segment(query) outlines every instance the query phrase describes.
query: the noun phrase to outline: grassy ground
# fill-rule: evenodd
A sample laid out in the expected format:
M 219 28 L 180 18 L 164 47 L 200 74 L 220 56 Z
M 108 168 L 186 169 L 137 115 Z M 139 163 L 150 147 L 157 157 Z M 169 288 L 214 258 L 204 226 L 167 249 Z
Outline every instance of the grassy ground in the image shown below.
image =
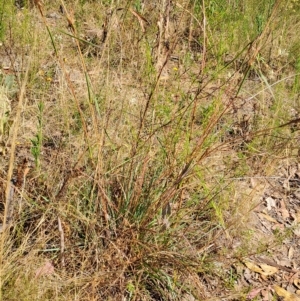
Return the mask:
M 41 2 L 3 1 L 0 8 L 1 109 L 0 114 L 2 229 L 0 240 L 0 274 L 1 300 L 203 300 L 215 294 L 204 286 L 213 277 L 230 289 L 230 277 L 226 276 L 232 262 L 266 249 L 263 241 L 250 245 L 252 233 L 247 232 L 249 212 L 258 204 L 266 179 L 272 175 L 285 158 L 296 162 L 298 155 L 297 121 L 288 123 L 299 118 L 300 60 L 298 32 L 300 28 L 299 1 L 189 1 L 146 3 L 139 1 L 48 1 Z M 239 238 L 239 247 L 234 247 L 233 240 Z M 223 287 L 215 287 L 215 293 L 220 292 Z

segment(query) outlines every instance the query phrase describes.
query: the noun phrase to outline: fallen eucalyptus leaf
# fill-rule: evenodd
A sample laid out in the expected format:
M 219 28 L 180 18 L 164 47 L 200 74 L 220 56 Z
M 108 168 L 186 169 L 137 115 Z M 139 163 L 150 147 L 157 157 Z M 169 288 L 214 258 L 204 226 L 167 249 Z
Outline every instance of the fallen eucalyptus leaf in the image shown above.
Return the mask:
M 291 260 L 293 258 L 294 252 L 294 248 L 291 246 L 288 252 L 288 258 Z
M 300 288 L 300 279 L 296 278 L 298 279 L 294 279 L 293 283 L 299 290 Z
M 249 269 L 254 272 L 259 273 L 263 273 L 263 270 L 258 266 L 248 261 L 244 261 L 244 263 L 247 267 Z
M 248 293 L 247 298 L 248 299 L 252 300 L 253 299 L 261 292 L 262 288 L 257 288 L 259 289 L 254 289 Z
M 260 264 L 260 266 L 263 270 L 266 275 L 267 273 L 267 276 L 269 276 L 273 275 L 278 272 L 278 268 L 268 265 L 264 264 Z
M 252 263 L 253 262 L 245 261 L 244 263 L 247 267 L 249 269 L 254 272 L 259 273 L 262 277 L 264 279 L 269 276 L 273 275 L 278 272 L 278 269 L 275 267 L 264 264 L 260 264 L 260 268 L 259 266 Z
M 291 293 L 280 287 L 276 285 L 274 285 L 274 289 L 278 296 L 283 297 L 284 299 L 284 301 L 300 301 L 300 296 L 298 296 L 295 294 Z
M 277 220 L 276 220 L 270 216 L 266 214 L 262 213 L 258 213 L 258 216 L 263 219 L 267 220 L 274 223 L 278 223 Z

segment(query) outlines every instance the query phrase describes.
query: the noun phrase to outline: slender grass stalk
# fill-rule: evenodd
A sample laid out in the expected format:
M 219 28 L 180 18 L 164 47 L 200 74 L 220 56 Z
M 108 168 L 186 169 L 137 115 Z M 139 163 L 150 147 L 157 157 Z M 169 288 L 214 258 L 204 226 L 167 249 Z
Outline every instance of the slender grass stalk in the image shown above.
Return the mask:
M 6 271 L 5 271 L 3 263 L 4 258 L 3 257 L 5 253 L 5 244 L 9 237 L 9 229 L 7 226 L 7 219 L 10 208 L 12 206 L 15 204 L 10 204 L 11 200 L 10 198 L 11 190 L 11 184 L 13 172 L 15 161 L 15 156 L 16 146 L 18 134 L 20 127 L 21 114 L 23 109 L 24 100 L 26 91 L 26 87 L 28 79 L 28 75 L 33 57 L 33 50 L 30 54 L 29 59 L 27 63 L 26 70 L 24 76 L 22 80 L 22 85 L 18 97 L 18 103 L 16 112 L 16 116 L 14 120 L 13 129 L 11 140 L 11 145 L 9 162 L 6 181 L 6 191 L 5 189 L 6 204 L 4 210 L 3 225 L 2 232 L 0 235 L 0 300 L 3 300 L 2 295 L 3 291 L 3 279 L 5 276 Z

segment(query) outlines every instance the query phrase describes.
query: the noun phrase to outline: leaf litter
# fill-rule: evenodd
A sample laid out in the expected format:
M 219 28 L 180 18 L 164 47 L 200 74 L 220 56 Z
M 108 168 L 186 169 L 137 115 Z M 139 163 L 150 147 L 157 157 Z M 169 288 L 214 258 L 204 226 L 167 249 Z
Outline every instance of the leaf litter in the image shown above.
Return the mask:
M 234 291 L 240 292 L 248 288 L 248 292 L 245 294 L 241 293 L 239 297 L 228 291 L 226 295 L 225 291 L 220 292 L 220 298 L 215 300 L 239 300 L 245 296 L 247 300 L 255 300 L 268 301 L 273 300 L 296 301 L 300 300 L 300 253 L 299 244 L 300 228 L 299 223 L 300 212 L 299 208 L 300 200 L 295 183 L 298 178 L 300 169 L 299 164 L 293 164 L 293 166 L 284 167 L 280 167 L 278 171 L 279 175 L 271 185 L 267 185 L 265 189 L 257 192 L 260 193 L 259 203 L 252 212 L 248 225 L 249 229 L 254 232 L 253 237 L 249 239 L 250 251 L 252 246 L 253 251 L 252 255 L 240 258 L 238 263 L 233 263 L 230 268 L 234 267 L 237 274 L 234 285 Z M 257 251 L 257 246 L 261 241 L 265 241 L 267 246 L 260 254 Z M 235 242 L 236 247 L 242 244 Z

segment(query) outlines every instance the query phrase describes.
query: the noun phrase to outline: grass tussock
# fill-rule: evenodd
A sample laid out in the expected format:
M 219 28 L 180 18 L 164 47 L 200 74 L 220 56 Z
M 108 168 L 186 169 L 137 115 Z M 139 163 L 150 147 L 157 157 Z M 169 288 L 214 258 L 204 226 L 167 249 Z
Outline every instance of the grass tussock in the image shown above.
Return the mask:
M 209 296 L 206 285 L 212 277 L 219 277 L 217 266 L 229 267 L 231 261 L 264 249 L 264 243 L 249 246 L 249 237 L 246 233 L 248 214 L 256 205 L 265 182 L 261 180 L 271 175 L 284 158 L 294 160 L 297 156 L 297 120 L 299 113 L 299 39 L 296 33 L 300 25 L 298 1 L 292 1 L 287 5 L 282 1 L 190 1 L 146 3 L 139 1 L 81 1 L 67 1 L 5 1 L 0 8 L 1 67 L 0 86 L 1 200 L 2 226 L 0 241 L 0 282 L 1 300 L 203 300 Z M 237 238 L 241 241 L 240 248 L 235 248 L 232 242 Z

